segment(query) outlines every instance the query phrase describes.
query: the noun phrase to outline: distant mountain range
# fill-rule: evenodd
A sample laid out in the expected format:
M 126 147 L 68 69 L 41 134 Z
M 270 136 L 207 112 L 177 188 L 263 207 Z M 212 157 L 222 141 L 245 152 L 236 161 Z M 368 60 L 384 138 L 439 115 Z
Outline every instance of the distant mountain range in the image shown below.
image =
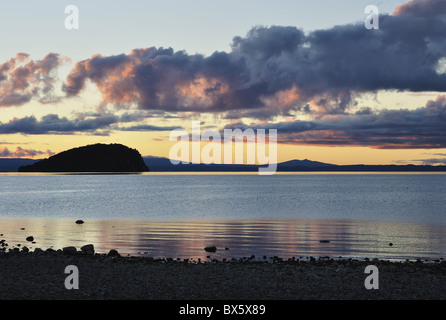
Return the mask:
M 423 172 L 432 171 L 446 171 L 446 166 L 407 165 L 338 165 L 308 160 L 293 160 L 280 163 L 277 164 L 277 171 L 280 172 L 339 172 L 343 171 L 352 172 L 377 172 L 382 171 L 387 172 L 391 171 L 402 172 L 412 172 L 419 171 Z M 264 165 L 261 166 L 257 165 L 222 164 L 181 164 L 173 165 L 168 158 L 151 156 L 146 156 L 142 158 L 152 172 L 202 172 L 206 171 L 213 172 L 217 172 L 258 171 L 258 167 L 267 167 Z
M 29 159 L 17 158 L 0 158 L 0 172 L 17 172 L 19 167 L 32 164 L 40 160 Z
M 293 160 L 280 163 L 277 164 L 277 172 L 340 172 L 344 171 L 349 172 L 377 172 L 381 171 L 386 172 L 392 171 L 397 172 L 446 172 L 446 166 L 409 165 L 338 165 L 308 160 Z M 247 171 L 245 172 L 258 171 L 258 167 L 264 167 L 266 166 L 250 165 L 226 164 L 182 164 L 174 165 L 168 158 L 151 156 L 144 156 L 143 160 L 151 172 L 217 172 L 236 172 Z M 29 165 L 39 161 L 34 159 L 18 159 L 0 158 L 0 172 L 17 172 L 19 167 Z

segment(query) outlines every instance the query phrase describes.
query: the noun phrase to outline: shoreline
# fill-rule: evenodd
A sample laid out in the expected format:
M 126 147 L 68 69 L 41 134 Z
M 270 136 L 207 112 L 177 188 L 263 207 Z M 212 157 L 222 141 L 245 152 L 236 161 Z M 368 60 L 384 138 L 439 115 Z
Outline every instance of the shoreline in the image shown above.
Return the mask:
M 104 219 L 96 219 L 86 220 L 84 224 L 75 224 L 76 218 L 27 218 L 1 218 L 0 242 L 4 239 L 10 249 L 27 247 L 30 251 L 40 248 L 62 248 L 66 246 L 75 246 L 79 248 L 88 243 L 94 244 L 96 251 L 104 253 L 111 248 L 128 255 L 161 258 L 173 257 L 201 259 L 205 260 L 208 253 L 202 249 L 207 246 L 216 246 L 218 251 L 211 254 L 212 258 L 226 259 L 256 256 L 261 260 L 264 255 L 271 257 L 276 255 L 286 259 L 290 258 L 319 257 L 364 259 L 365 257 L 396 261 L 415 260 L 433 260 L 446 258 L 444 244 L 441 240 L 445 229 L 443 225 L 429 223 L 364 221 L 349 219 L 312 220 L 308 219 L 246 220 L 225 219 L 219 220 L 202 219 L 174 220 Z M 30 242 L 25 239 L 33 235 L 34 241 Z
M 17 248 L 8 252 L 0 251 L 0 300 L 7 300 L 446 300 L 446 261 L 442 259 L 398 262 L 367 258 L 363 260 L 348 258 L 337 259 L 325 257 L 310 257 L 310 259 L 283 259 L 279 257 L 270 257 L 266 259 L 257 259 L 253 257 L 226 260 L 210 259 L 206 261 L 186 259 L 140 257 L 136 256 L 123 256 L 112 250 L 107 254 L 97 253 L 86 248 L 80 251 L 66 249 L 29 252 Z M 66 266 L 77 266 L 79 276 L 79 289 L 68 290 L 65 286 L 65 279 L 71 275 L 65 272 Z M 379 289 L 365 289 L 365 281 L 369 275 L 364 271 L 368 265 L 377 266 Z

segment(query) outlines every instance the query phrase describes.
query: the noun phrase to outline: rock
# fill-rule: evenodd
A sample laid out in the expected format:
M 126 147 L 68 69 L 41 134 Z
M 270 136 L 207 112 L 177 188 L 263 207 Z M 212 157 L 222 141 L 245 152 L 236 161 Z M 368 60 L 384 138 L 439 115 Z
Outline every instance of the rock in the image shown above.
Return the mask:
M 28 236 L 26 239 L 26 241 L 33 242 L 31 241 L 35 241 L 34 240 L 33 236 Z
M 321 240 L 318 242 L 323 243 L 328 243 L 331 241 L 329 240 Z
M 120 257 L 120 255 L 117 250 L 113 249 L 111 249 L 107 255 L 109 257 Z
M 229 250 L 229 248 L 227 247 L 225 247 L 225 250 Z
M 81 251 L 85 253 L 86 254 L 94 254 L 95 250 L 94 252 L 94 245 L 92 244 L 88 244 L 81 247 Z
M 40 248 L 35 248 L 34 251 L 34 253 L 41 253 L 44 251 Z
M 25 245 L 22 249 L 22 252 L 24 252 L 28 253 L 29 251 L 29 250 Z
M 54 249 L 50 248 L 49 248 L 44 251 L 47 253 L 53 253 L 56 251 Z
M 64 247 L 62 250 L 63 253 L 72 255 L 76 255 L 77 253 L 77 249 L 75 247 L 71 246 L 67 247 Z
M 393 246 L 393 243 L 389 243 L 389 246 Z
M 76 224 L 84 224 L 84 221 L 82 220 L 78 220 L 77 219 Z
M 207 252 L 216 252 L 217 248 L 214 246 L 208 246 L 210 247 L 206 247 L 203 249 Z

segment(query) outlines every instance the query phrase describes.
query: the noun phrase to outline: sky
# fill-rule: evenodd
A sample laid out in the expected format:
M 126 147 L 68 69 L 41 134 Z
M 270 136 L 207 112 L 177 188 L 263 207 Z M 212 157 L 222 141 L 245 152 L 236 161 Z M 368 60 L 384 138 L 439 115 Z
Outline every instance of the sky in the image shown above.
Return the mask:
M 94 143 L 121 143 L 138 150 L 143 155 L 168 157 L 174 142 L 169 140 L 169 134 L 178 127 L 190 132 L 193 121 L 200 121 L 202 129 L 232 129 L 277 130 L 278 160 L 307 159 L 337 164 L 446 164 L 446 0 L 416 0 L 410 1 L 316 0 L 312 1 L 282 0 L 205 1 L 201 0 L 135 1 L 2 1 L 0 13 L 0 157 L 44 158 L 67 149 Z M 377 29 L 367 29 L 364 22 L 370 14 L 364 10 L 370 4 L 379 9 Z M 64 10 L 69 5 L 77 6 L 79 29 L 67 29 L 65 21 L 72 13 Z

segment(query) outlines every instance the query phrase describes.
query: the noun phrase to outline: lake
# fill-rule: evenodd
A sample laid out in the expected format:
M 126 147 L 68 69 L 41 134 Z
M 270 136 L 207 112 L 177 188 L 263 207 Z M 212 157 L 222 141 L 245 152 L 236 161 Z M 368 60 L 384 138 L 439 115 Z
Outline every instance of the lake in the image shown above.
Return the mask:
M 446 191 L 446 175 L 439 173 L 372 173 L 303 173 L 262 176 L 256 174 L 147 173 L 143 174 L 0 174 L 0 232 L 11 247 L 18 244 L 45 249 L 49 247 L 59 248 L 72 245 L 79 247 L 88 243 L 94 244 L 97 251 L 106 252 L 113 248 L 124 254 L 160 257 L 206 259 L 205 246 L 215 245 L 218 249 L 213 258 L 256 256 L 304 257 L 313 256 L 382 258 L 387 259 L 433 259 L 446 257 L 446 207 L 443 202 Z M 34 236 L 36 244 L 27 243 L 25 238 L 30 235 Z M 86 221 L 81 225 L 74 224 L 79 219 Z

